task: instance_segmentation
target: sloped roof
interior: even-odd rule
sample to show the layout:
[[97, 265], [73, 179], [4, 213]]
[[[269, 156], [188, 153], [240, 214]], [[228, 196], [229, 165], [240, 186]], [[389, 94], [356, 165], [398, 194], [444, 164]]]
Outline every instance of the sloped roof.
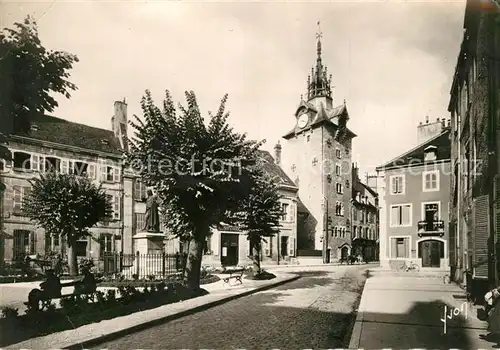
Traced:
[[[343, 104], [338, 106], [331, 109], [326, 110], [323, 106], [317, 111], [313, 106], [309, 109], [317, 113], [314, 117], [312, 122], [309, 127], [319, 126], [320, 124], [325, 122], [336, 126], [337, 127], [339, 126], [334, 119], [343, 115], [345, 115], [348, 119], [347, 105]], [[294, 136], [298, 131], [296, 126], [283, 136], [283, 138], [288, 139]], [[345, 131], [352, 137], [358, 136], [346, 127]], [[304, 102], [300, 102], [299, 109], [303, 106], [307, 107], [311, 103]]]
[[85, 149], [103, 152], [107, 153], [122, 154], [123, 152], [120, 145], [119, 139], [115, 137], [114, 133], [110, 130], [102, 129], [68, 121], [60, 118], [46, 115], [38, 115], [33, 118], [33, 126], [29, 131], [17, 133], [14, 135], [26, 137], [38, 140], [51, 142], [63, 145], [67, 145]]
[[280, 184], [293, 187], [296, 187], [295, 183], [289, 178], [280, 166], [276, 164], [274, 159], [271, 154], [267, 151], [263, 150], [258, 150], [260, 160], [262, 161], [263, 167], [265, 172], [273, 178], [277, 179]]
[[427, 147], [432, 146], [437, 147], [437, 157], [436, 161], [447, 160], [451, 159], [451, 143], [449, 138], [450, 136], [450, 128], [446, 128], [443, 132], [401, 155], [382, 165], [376, 168], [376, 170], [381, 170], [389, 168], [412, 166], [416, 166], [424, 164], [424, 151]]

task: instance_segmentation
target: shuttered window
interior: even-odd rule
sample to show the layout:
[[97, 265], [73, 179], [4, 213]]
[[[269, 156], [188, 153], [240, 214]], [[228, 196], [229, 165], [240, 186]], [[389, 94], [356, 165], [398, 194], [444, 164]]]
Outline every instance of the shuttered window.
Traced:
[[294, 237], [290, 237], [289, 240], [289, 256], [295, 256], [295, 239]]
[[489, 195], [484, 195], [474, 199], [472, 208], [473, 212], [473, 252], [474, 278], [488, 278], [488, 247], [489, 225]]

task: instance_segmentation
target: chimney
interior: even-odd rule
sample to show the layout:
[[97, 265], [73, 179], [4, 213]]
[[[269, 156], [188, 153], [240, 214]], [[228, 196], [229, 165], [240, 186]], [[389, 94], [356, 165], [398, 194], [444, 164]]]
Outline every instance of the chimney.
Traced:
[[429, 118], [430, 117], [426, 116], [425, 124], [420, 123], [417, 127], [417, 142], [419, 145], [436, 136], [440, 134], [446, 126], [445, 119], [436, 118], [436, 122], [429, 122]]
[[279, 166], [281, 166], [281, 153], [282, 147], [280, 144], [279, 139], [277, 143], [274, 147], [274, 153], [275, 163]]
[[111, 120], [112, 124], [112, 130], [115, 136], [119, 139], [122, 149], [126, 149], [127, 131], [127, 126], [128, 122], [127, 117], [127, 104], [124, 97], [123, 101], [114, 101], [114, 114]]

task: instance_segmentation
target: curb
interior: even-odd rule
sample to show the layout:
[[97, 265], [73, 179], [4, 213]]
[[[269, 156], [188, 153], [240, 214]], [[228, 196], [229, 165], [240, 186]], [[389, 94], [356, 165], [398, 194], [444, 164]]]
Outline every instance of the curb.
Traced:
[[301, 277], [297, 275], [293, 275], [287, 279], [267, 285], [263, 286], [238, 294], [225, 297], [221, 299], [197, 306], [187, 310], [181, 311], [171, 315], [166, 316], [137, 325], [104, 335], [82, 342], [72, 344], [64, 347], [64, 349], [71, 350], [76, 350], [87, 349], [105, 342], [111, 341], [127, 335], [159, 325], [183, 317], [220, 305], [230, 301], [279, 286], [296, 280]]

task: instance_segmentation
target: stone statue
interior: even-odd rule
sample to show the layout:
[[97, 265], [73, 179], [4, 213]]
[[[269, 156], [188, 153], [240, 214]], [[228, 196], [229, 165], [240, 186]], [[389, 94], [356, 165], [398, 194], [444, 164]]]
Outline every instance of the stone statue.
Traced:
[[160, 232], [160, 226], [159, 217], [158, 204], [156, 198], [153, 194], [152, 190], [149, 189], [147, 192], [148, 197], [146, 202], [145, 225], [143, 229], [146, 232], [153, 232], [157, 233]]

